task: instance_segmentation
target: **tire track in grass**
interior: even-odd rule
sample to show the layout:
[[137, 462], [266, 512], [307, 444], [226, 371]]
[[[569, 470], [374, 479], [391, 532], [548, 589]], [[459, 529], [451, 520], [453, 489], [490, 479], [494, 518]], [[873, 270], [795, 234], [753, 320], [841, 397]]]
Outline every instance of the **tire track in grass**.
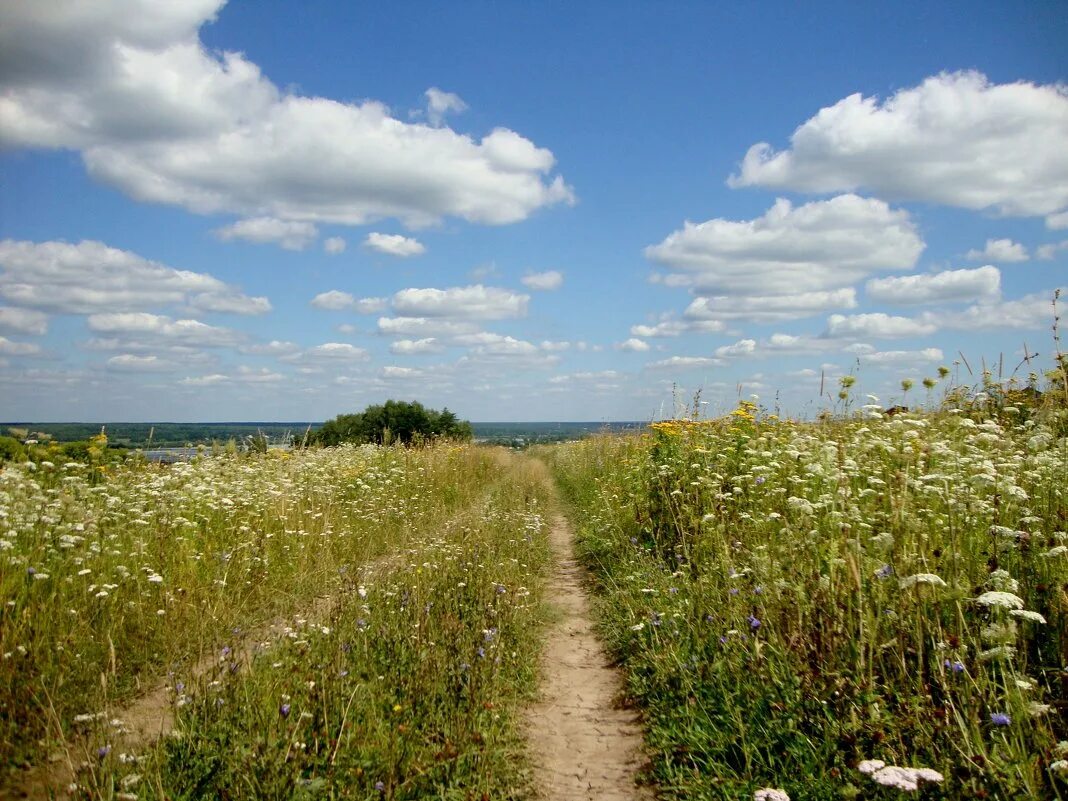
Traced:
[[529, 740], [543, 795], [556, 801], [645, 801], [654, 797], [648, 789], [635, 785], [644, 757], [641, 728], [636, 712], [621, 708], [618, 701], [622, 688], [619, 673], [611, 665], [594, 629], [585, 590], [586, 572], [573, 553], [571, 526], [561, 514], [555, 516], [550, 534], [556, 565], [547, 590], [559, 616], [549, 629], [543, 655], [543, 692], [540, 701], [530, 709], [528, 717]]

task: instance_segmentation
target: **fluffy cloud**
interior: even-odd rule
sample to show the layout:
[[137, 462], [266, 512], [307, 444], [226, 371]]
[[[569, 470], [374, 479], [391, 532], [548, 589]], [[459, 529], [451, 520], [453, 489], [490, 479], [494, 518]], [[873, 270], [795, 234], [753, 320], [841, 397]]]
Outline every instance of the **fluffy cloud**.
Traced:
[[238, 221], [230, 225], [215, 230], [215, 236], [224, 241], [240, 239], [259, 244], [276, 244], [287, 250], [301, 251], [318, 238], [318, 230], [314, 223], [282, 220], [272, 217], [257, 217]]
[[967, 252], [966, 257], [971, 260], [984, 260], [1002, 263], [1006, 263], [1027, 261], [1029, 257], [1026, 247], [1009, 239], [987, 239], [983, 250], [972, 249]]
[[1060, 213], [1047, 216], [1045, 220], [1047, 227], [1053, 230], [1062, 230], [1068, 228], [1068, 211], [1060, 212]]
[[924, 246], [906, 211], [892, 209], [882, 201], [848, 194], [795, 207], [788, 200], [780, 199], [761, 217], [743, 221], [715, 219], [700, 223], [685, 222], [684, 228], [671, 234], [660, 244], [646, 248], [647, 258], [683, 273], [687, 282], [699, 295], [794, 295], [844, 288], [876, 271], [903, 270], [913, 267]]
[[41, 335], [47, 333], [48, 321], [48, 316], [38, 311], [13, 307], [0, 307], [0, 330], [5, 330], [28, 334]]
[[0, 355], [9, 356], [33, 356], [41, 353], [41, 348], [37, 344], [14, 341], [0, 335]]
[[943, 328], [970, 331], [977, 331], [1007, 329], [1026, 330], [1048, 329], [1053, 323], [1053, 312], [1051, 304], [1053, 291], [1045, 293], [1036, 293], [1014, 300], [995, 302], [978, 303], [960, 312], [932, 314], [925, 315], [926, 320]]
[[366, 298], [358, 299], [349, 293], [338, 290], [331, 290], [317, 295], [309, 303], [314, 307], [330, 311], [351, 310], [361, 314], [368, 314], [379, 313], [387, 307], [388, 301], [383, 298]]
[[[70, 4], [16, 2], [0, 5], [0, 74], [5, 75], [0, 110], [0, 144], [79, 150], [90, 174], [139, 200], [179, 205], [197, 213], [225, 212], [298, 221], [361, 224], [383, 217], [397, 217], [411, 225], [425, 225], [450, 215], [477, 223], [502, 224], [524, 219], [538, 208], [574, 199], [560, 175], [552, 177], [553, 153], [502, 127], [478, 139], [438, 126], [400, 121], [379, 101], [348, 103], [284, 92], [240, 53], [209, 51], [199, 39], [199, 28], [221, 11], [223, 0], [164, 3], [153, 0], [113, 0], [109, 2]], [[456, 100], [444, 93], [428, 95], [434, 116], [456, 109]]]
[[1068, 250], [1068, 239], [1057, 243], [1043, 244], [1036, 248], [1036, 257], [1040, 260], [1053, 260], [1060, 251]]
[[134, 336], [160, 342], [200, 347], [225, 347], [239, 345], [243, 338], [241, 334], [230, 329], [209, 325], [194, 319], [174, 320], [170, 317], [142, 312], [125, 313], [106, 313], [90, 315], [88, 319], [88, 327], [95, 332], [123, 336]]
[[938, 326], [930, 321], [888, 315], [884, 313], [868, 313], [853, 315], [830, 315], [825, 336], [837, 338], [845, 337], [860, 338], [897, 338], [927, 335], [937, 330]]
[[392, 235], [373, 232], [368, 234], [364, 242], [366, 248], [389, 255], [404, 258], [423, 254], [426, 250], [425, 246], [415, 239], [399, 235]]
[[756, 341], [752, 339], [742, 339], [735, 343], [717, 348], [715, 352], [716, 356], [722, 358], [751, 356], [756, 350]]
[[300, 348], [296, 343], [285, 341], [273, 340], [269, 342], [245, 346], [239, 349], [244, 353], [260, 355], [281, 356], [290, 355], [299, 352]]
[[444, 345], [435, 337], [429, 337], [417, 340], [404, 339], [393, 342], [390, 346], [390, 351], [395, 354], [402, 355], [410, 355], [432, 353], [436, 353], [440, 352], [444, 349]]
[[865, 287], [870, 300], [898, 305], [911, 305], [944, 302], [955, 302], [996, 299], [1000, 296], [1000, 270], [990, 265], [974, 269], [949, 270], [929, 275], [914, 275], [870, 280]]
[[511, 318], [526, 316], [529, 295], [514, 293], [508, 290], [480, 285], [441, 290], [432, 288], [402, 290], [393, 295], [392, 303], [394, 311], [401, 315], [410, 317], [449, 318], [488, 320]]
[[425, 371], [415, 368], [389, 365], [381, 368], [380, 372], [381, 378], [392, 379], [411, 379], [423, 377]]
[[803, 293], [771, 296], [717, 296], [696, 298], [685, 311], [685, 316], [694, 320], [725, 320], [744, 319], [759, 322], [770, 322], [794, 319], [815, 315], [836, 308], [856, 308], [856, 292], [852, 287], [835, 290], [807, 292]]
[[326, 253], [330, 255], [338, 255], [346, 251], [347, 243], [344, 238], [335, 236], [325, 239], [323, 243], [323, 248]]
[[340, 362], [367, 361], [370, 357], [366, 350], [347, 343], [339, 343], [331, 342], [312, 347], [295, 357], [287, 357], [286, 361], [327, 362]]
[[218, 310], [250, 314], [266, 312], [272, 307], [266, 298], [245, 296], [233, 287], [208, 274], [174, 269], [95, 241], [84, 241], [76, 244], [54, 241], [39, 243], [3, 239], [0, 246], [0, 296], [19, 305], [48, 311], [89, 314], [99, 311], [132, 311], [140, 309], [184, 304], [208, 311]]
[[993, 209], [1009, 215], [1051, 215], [1068, 208], [1068, 92], [1063, 85], [1037, 85], [1025, 82], [996, 85], [978, 72], [958, 72], [929, 77], [920, 86], [900, 90], [883, 102], [856, 93], [822, 110], [794, 131], [789, 149], [777, 153], [768, 143], [755, 144], [746, 154], [739, 173], [730, 178], [729, 185], [779, 187], [812, 192], [852, 191], [863, 188], [890, 197], [915, 199], [974, 209]]
[[161, 372], [169, 372], [177, 369], [177, 365], [156, 355], [140, 356], [132, 354], [121, 354], [109, 358], [106, 363], [107, 369], [122, 372], [144, 373]]
[[649, 344], [638, 338], [629, 338], [615, 346], [619, 350], [629, 352], [646, 352], [650, 350]]
[[539, 273], [535, 273], [529, 274], [521, 278], [522, 284], [531, 290], [544, 291], [549, 291], [558, 289], [562, 285], [564, 276], [560, 271], [551, 270]]
[[433, 86], [424, 93], [427, 100], [427, 118], [432, 125], [439, 126], [443, 123], [445, 116], [450, 113], [461, 113], [469, 107], [457, 94], [443, 91]]
[[465, 321], [420, 317], [383, 317], [378, 319], [377, 324], [379, 333], [386, 335], [420, 338], [443, 336], [452, 336], [476, 333], [479, 329], [476, 323]]
[[698, 319], [682, 320], [667, 319], [653, 325], [642, 324], [631, 326], [630, 333], [637, 337], [673, 337], [688, 333], [716, 333], [721, 332], [727, 327], [721, 320], [702, 320]]

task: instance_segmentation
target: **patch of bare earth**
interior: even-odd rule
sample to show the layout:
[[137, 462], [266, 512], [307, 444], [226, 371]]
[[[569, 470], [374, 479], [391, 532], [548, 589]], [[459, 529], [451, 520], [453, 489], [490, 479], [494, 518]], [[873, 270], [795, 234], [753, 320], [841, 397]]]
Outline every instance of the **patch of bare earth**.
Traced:
[[542, 699], [529, 712], [528, 731], [541, 792], [547, 798], [562, 801], [618, 801], [653, 798], [650, 791], [634, 783], [644, 758], [641, 731], [636, 714], [620, 707], [621, 681], [618, 673], [611, 665], [593, 629], [584, 584], [586, 573], [573, 554], [570, 528], [564, 517], [556, 516], [550, 533], [557, 564], [547, 592], [560, 616], [550, 629], [544, 654]]

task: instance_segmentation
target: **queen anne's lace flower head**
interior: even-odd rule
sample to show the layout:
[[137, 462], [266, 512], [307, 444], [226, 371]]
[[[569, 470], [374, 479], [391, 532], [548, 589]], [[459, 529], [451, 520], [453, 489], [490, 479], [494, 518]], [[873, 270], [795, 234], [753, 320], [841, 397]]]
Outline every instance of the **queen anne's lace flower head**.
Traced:
[[1024, 606], [1023, 600], [1018, 596], [1010, 592], [998, 591], [990, 591], [984, 593], [974, 600], [982, 606], [1021, 610]]

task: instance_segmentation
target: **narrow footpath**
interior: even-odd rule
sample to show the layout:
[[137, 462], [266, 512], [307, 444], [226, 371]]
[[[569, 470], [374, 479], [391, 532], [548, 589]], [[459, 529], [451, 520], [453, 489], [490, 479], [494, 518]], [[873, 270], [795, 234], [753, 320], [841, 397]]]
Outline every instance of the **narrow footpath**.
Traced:
[[544, 797], [561, 801], [642, 801], [653, 798], [651, 792], [635, 785], [635, 778], [643, 760], [641, 731], [636, 714], [618, 707], [621, 685], [620, 675], [611, 666], [594, 632], [584, 586], [586, 572], [573, 555], [571, 527], [562, 515], [555, 516], [550, 536], [557, 564], [546, 593], [560, 615], [548, 632], [543, 658], [543, 698], [529, 713], [529, 741]]

